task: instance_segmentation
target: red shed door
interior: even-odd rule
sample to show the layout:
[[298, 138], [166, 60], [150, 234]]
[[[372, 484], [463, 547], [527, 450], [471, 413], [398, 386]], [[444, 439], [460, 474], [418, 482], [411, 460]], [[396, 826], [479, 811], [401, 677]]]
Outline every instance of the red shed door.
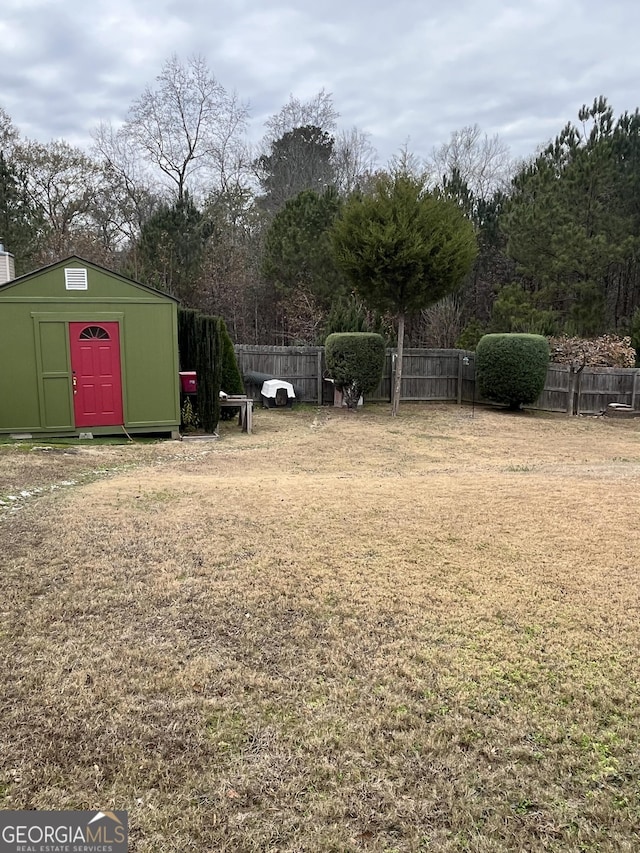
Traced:
[[119, 327], [117, 322], [95, 324], [70, 322], [71, 363], [73, 383], [75, 426], [83, 427], [121, 425], [123, 421], [122, 393], [119, 336]]

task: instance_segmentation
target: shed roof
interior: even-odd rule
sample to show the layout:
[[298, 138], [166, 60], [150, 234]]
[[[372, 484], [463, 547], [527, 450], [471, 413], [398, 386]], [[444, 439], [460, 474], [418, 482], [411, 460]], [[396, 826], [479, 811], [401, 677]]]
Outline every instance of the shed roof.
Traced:
[[56, 268], [67, 266], [72, 262], [77, 262], [85, 266], [106, 274], [128, 284], [169, 300], [179, 303], [180, 301], [177, 297], [153, 287], [141, 283], [100, 265], [76, 255], [72, 255], [63, 259], [44, 266], [38, 269], [8, 281], [0, 285], [0, 292], [7, 290], [15, 286], [25, 282], [37, 276], [50, 271]]

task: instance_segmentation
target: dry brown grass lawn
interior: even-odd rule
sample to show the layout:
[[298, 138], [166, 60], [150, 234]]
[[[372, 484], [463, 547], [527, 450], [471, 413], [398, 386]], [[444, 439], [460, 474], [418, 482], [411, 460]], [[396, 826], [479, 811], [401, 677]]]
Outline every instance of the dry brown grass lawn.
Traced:
[[[329, 410], [258, 411], [252, 437], [225, 425], [222, 441], [83, 449], [70, 454], [0, 448], [0, 496], [48, 487], [0, 507], [0, 663], [4, 677], [0, 711], [0, 808], [128, 808], [132, 851], [176, 851], [313, 853], [362, 851], [636, 851], [640, 849], [639, 527], [640, 423], [493, 412], [432, 406], [405, 406], [395, 421], [382, 406], [354, 415]], [[61, 479], [78, 485], [51, 490]]]

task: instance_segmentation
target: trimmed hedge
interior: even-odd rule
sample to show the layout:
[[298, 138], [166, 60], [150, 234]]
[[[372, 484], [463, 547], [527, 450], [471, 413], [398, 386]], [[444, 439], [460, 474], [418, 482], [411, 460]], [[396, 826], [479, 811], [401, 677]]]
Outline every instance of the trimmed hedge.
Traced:
[[[220, 323], [222, 340], [222, 367], [221, 390], [230, 395], [245, 395], [245, 390], [243, 379], [238, 365], [233, 343], [229, 335], [225, 322], [221, 319]], [[241, 409], [234, 407], [226, 407], [221, 409], [221, 419], [226, 421], [235, 418]]]
[[215, 433], [220, 417], [220, 399], [219, 394], [221, 386], [222, 368], [222, 346], [221, 321], [220, 317], [200, 314], [196, 319], [196, 325], [197, 345], [196, 349], [197, 397], [198, 413], [203, 430], [207, 433]]
[[374, 333], [354, 333], [335, 333], [328, 336], [325, 342], [325, 355], [328, 374], [343, 393], [348, 408], [356, 408], [361, 395], [370, 393], [377, 387], [382, 378], [385, 356], [385, 343], [381, 335]]
[[482, 397], [499, 403], [503, 403], [515, 410], [524, 404], [532, 404], [537, 400], [544, 387], [549, 361], [549, 345], [546, 338], [540, 335], [512, 333], [510, 334], [488, 334], [483, 336], [478, 343], [476, 350], [476, 376], [479, 392]]
[[197, 415], [205, 432], [214, 434], [220, 418], [220, 393], [222, 374], [223, 340], [221, 327], [222, 321], [219, 317], [206, 315], [194, 309], [178, 308], [178, 341], [181, 370], [196, 370], [198, 385], [197, 400]]
[[221, 320], [221, 331], [223, 348], [222, 355], [222, 367], [221, 390], [230, 395], [244, 395], [245, 393], [243, 378], [238, 365], [234, 345], [229, 334], [224, 320]]

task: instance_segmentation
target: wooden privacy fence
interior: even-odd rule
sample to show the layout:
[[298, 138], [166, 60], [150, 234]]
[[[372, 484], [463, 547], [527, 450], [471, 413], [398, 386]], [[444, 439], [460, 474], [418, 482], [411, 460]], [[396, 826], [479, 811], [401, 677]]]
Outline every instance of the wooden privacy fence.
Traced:
[[[579, 373], [574, 373], [569, 365], [553, 364], [549, 366], [544, 390], [533, 408], [538, 410], [576, 414], [599, 414], [612, 402], [624, 403], [635, 408], [640, 402], [640, 368], [585, 368]], [[404, 350], [401, 401], [428, 401], [489, 403], [477, 394], [475, 378], [475, 352], [454, 349], [419, 349], [409, 348]], [[241, 373], [256, 372], [293, 383], [298, 400], [322, 405], [333, 403], [333, 386], [328, 380], [323, 347], [292, 347], [235, 345]], [[373, 402], [391, 401], [396, 351], [389, 348], [386, 353], [383, 377], [377, 389], [366, 398]], [[259, 401], [260, 385], [247, 383], [247, 394]]]

